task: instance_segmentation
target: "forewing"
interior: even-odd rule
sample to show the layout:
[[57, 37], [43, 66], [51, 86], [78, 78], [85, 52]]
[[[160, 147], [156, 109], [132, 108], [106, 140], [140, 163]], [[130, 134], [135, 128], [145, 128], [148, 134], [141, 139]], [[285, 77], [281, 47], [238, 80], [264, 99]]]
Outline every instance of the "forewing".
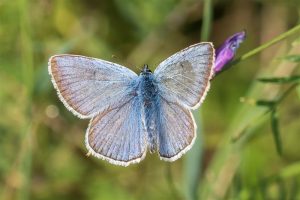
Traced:
[[97, 157], [108, 161], [113, 164], [127, 166], [132, 163], [138, 163], [145, 157], [147, 146], [145, 123], [142, 116], [142, 107], [136, 96], [129, 101], [116, 108], [110, 108], [99, 114], [92, 119], [86, 134], [86, 146], [91, 154]]
[[160, 104], [160, 108], [158, 118], [159, 116], [160, 125], [158, 131], [158, 149], [161, 159], [168, 161], [174, 161], [181, 157], [182, 155], [190, 149], [193, 144], [196, 137], [196, 125], [190, 110], [176, 103], [169, 102], [164, 99], [161, 99]]
[[212, 75], [214, 60], [215, 55], [213, 45], [207, 42], [205, 43], [199, 43], [191, 46], [171, 56], [161, 63], [160, 63], [154, 73], [155, 78], [158, 83], [159, 91], [162, 96], [169, 101], [173, 102], [177, 102], [185, 106], [193, 109], [197, 108], [205, 97], [206, 94], [209, 89], [210, 85], [209, 81]]
[[125, 101], [132, 97], [135, 89], [133, 86], [135, 80], [137, 76], [134, 72], [120, 65], [99, 59], [73, 55], [58, 55], [50, 58], [48, 67], [49, 72], [52, 77], [52, 82], [57, 91], [61, 101], [63, 102], [66, 107], [76, 115], [82, 118], [90, 118], [94, 116], [108, 105], [115, 106], [121, 101]]

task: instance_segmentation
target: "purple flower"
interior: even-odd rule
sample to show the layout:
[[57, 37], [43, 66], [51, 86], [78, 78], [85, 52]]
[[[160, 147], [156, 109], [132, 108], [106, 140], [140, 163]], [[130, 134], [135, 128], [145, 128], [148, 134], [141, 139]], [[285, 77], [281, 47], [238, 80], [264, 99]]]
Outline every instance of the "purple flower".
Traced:
[[228, 38], [216, 51], [216, 56], [214, 72], [215, 76], [217, 74], [224, 69], [224, 66], [231, 61], [234, 57], [236, 53], [236, 51], [239, 47], [240, 44], [245, 40], [246, 36], [246, 32], [244, 31], [243, 31], [235, 34]]

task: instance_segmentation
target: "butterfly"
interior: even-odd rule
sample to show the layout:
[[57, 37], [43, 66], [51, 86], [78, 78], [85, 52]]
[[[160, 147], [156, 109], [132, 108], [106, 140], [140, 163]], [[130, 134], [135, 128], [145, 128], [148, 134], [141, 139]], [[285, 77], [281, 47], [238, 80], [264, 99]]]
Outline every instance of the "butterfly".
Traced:
[[198, 108], [204, 99], [209, 88], [214, 66], [215, 52], [212, 43], [202, 42], [188, 47], [174, 54], [159, 64], [153, 74], [146, 64], [139, 75], [127, 68], [118, 64], [99, 59], [76, 55], [65, 54], [52, 56], [49, 60], [48, 68], [51, 79], [60, 99], [69, 111], [80, 118], [91, 118], [85, 137], [85, 144], [88, 150], [89, 154], [117, 165], [127, 166], [134, 163], [138, 163], [144, 159], [147, 151], [157, 152], [162, 160], [169, 161], [175, 161], [191, 148], [196, 138], [196, 125], [191, 110]]

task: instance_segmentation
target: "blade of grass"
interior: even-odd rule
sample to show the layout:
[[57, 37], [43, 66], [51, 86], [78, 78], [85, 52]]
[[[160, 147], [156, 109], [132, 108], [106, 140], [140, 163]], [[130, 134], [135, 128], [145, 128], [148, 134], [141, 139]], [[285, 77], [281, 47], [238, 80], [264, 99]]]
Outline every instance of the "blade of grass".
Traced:
[[256, 103], [257, 106], [262, 106], [270, 108], [273, 108], [276, 103], [275, 101], [260, 100], [257, 100]]
[[278, 200], [286, 200], [287, 198], [287, 192], [285, 186], [284, 181], [280, 179], [277, 180], [278, 194], [279, 192], [278, 196]]
[[197, 132], [197, 137], [192, 149], [189, 152], [186, 156], [184, 162], [184, 178], [185, 180], [184, 185], [185, 195], [185, 199], [189, 200], [193, 200], [197, 199], [197, 191], [199, 183], [199, 179], [201, 174], [202, 163], [203, 141], [203, 136], [201, 126], [200, 112], [193, 112], [194, 118], [195, 116], [195, 121], [198, 127]]
[[20, 26], [21, 52], [21, 56], [22, 74], [26, 92], [26, 102], [24, 102], [25, 108], [25, 114], [24, 112], [25, 121], [23, 130], [23, 134], [21, 139], [22, 145], [20, 156], [19, 165], [19, 171], [22, 178], [20, 187], [17, 193], [17, 198], [21, 200], [25, 200], [29, 199], [29, 194], [31, 182], [31, 173], [32, 151], [32, 135], [31, 118], [32, 120], [31, 107], [32, 95], [34, 79], [33, 66], [33, 51], [31, 38], [30, 27], [30, 22], [28, 13], [29, 9], [29, 1], [25, 0], [19, 0], [19, 10], [20, 14], [19, 18]]
[[300, 83], [295, 83], [291, 85], [288, 89], [283, 92], [283, 94], [281, 94], [279, 98], [276, 99], [276, 103], [277, 105], [281, 103], [295, 88], [296, 90], [296, 88], [299, 84]]
[[290, 178], [292, 177], [296, 177], [300, 175], [300, 162], [296, 162], [296, 163], [291, 164], [286, 167], [280, 171], [279, 176], [284, 179]]
[[201, 32], [201, 41], [207, 41], [209, 39], [211, 30], [211, 25], [213, 13], [212, 12], [212, 0], [204, 0], [203, 2], [204, 6], [203, 11], [203, 22]]
[[295, 199], [295, 196], [296, 198], [299, 191], [299, 188], [298, 181], [296, 177], [295, 176], [290, 187], [290, 189], [289, 198], [286, 199], [291, 200]]
[[280, 134], [278, 122], [278, 115], [276, 111], [276, 108], [274, 108], [271, 112], [271, 126], [274, 139], [276, 147], [276, 150], [279, 156], [283, 155], [282, 154], [282, 144]]
[[[292, 179], [291, 186], [289, 186], [290, 194], [288, 195], [292, 198], [289, 199], [295, 199], [298, 192], [298, 185], [296, 176], [297, 177], [298, 177], [300, 173], [300, 162], [296, 162], [287, 166], [275, 173], [266, 177], [261, 177], [260, 181], [259, 182], [260, 194], [261, 192], [262, 199], [270, 199], [270, 197], [266, 194], [268, 194], [266, 189], [267, 189], [270, 185], [282, 182], [280, 183], [285, 183]], [[256, 185], [252, 185], [249, 189], [255, 189]], [[287, 196], [288, 190], [285, 189], [285, 196]], [[280, 190], [277, 191], [280, 192]], [[284, 198], [287, 199], [289, 198]]]
[[[232, 142], [235, 142], [239, 140], [243, 136], [247, 134], [250, 136], [252, 135], [250, 134], [249, 133], [249, 127], [252, 127], [251, 130], [254, 130], [257, 125], [260, 126], [261, 121], [266, 121], [264, 120], [263, 119], [264, 115], [268, 114], [274, 110], [290, 93], [298, 86], [298, 83], [295, 83], [292, 85], [285, 91], [280, 95], [273, 100], [267, 101], [269, 100], [260, 100], [254, 101], [256, 100], [251, 100], [249, 105], [255, 105], [251, 102], [255, 102], [256, 107], [257, 106], [268, 108], [262, 115], [254, 120], [246, 126], [242, 132], [238, 133], [238, 135], [234, 135], [232, 138]], [[246, 101], [244, 100], [243, 100], [244, 102]]]
[[289, 83], [300, 82], [300, 77], [299, 75], [295, 75], [295, 76], [284, 77], [268, 78], [260, 78], [256, 79], [260, 82], [267, 83], [273, 83], [278, 84]]
[[[198, 199], [197, 189], [199, 186], [199, 179], [201, 175], [202, 164], [203, 144], [203, 135], [201, 129], [201, 109], [196, 112], [192, 112], [195, 117], [195, 121], [198, 127], [197, 133], [197, 137], [193, 147], [187, 155], [185, 161], [184, 167], [185, 187], [185, 196], [187, 200], [194, 200]], [[203, 14], [203, 22], [201, 32], [201, 41], [207, 41], [209, 38], [211, 30], [211, 23], [213, 14], [212, 13], [212, 0], [203, 0], [204, 7]]]
[[300, 62], [300, 55], [288, 55], [281, 58], [282, 59], [292, 62]]
[[178, 190], [175, 184], [175, 180], [174, 182], [172, 171], [171, 166], [170, 164], [167, 164], [166, 169], [166, 178], [168, 182], [169, 186], [173, 196], [174, 196], [174, 199], [182, 199], [182, 196]]

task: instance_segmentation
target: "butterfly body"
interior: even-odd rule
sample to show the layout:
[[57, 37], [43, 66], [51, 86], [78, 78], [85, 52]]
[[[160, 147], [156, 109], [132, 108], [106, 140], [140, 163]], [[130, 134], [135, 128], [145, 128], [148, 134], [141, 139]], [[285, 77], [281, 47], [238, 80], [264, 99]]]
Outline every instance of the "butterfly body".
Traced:
[[154, 76], [150, 70], [149, 70], [147, 65], [145, 65], [144, 68], [140, 74], [141, 79], [140, 80], [140, 92], [142, 101], [144, 117], [148, 139], [148, 147], [151, 153], [155, 152], [157, 148], [157, 133], [158, 127], [157, 127], [159, 123], [157, 120], [158, 120], [158, 112], [160, 108], [159, 103], [160, 103], [160, 99], [159, 94], [157, 83]]
[[145, 157], [147, 150], [158, 153], [161, 159], [168, 161], [173, 161], [179, 158], [192, 147], [196, 137], [196, 127], [191, 110], [198, 108], [204, 99], [209, 88], [212, 75], [215, 54], [212, 44], [207, 42], [193, 45], [171, 56], [158, 65], [157, 69], [152, 73], [146, 64], [139, 75], [121, 65], [103, 60], [76, 55], [59, 55], [51, 57], [49, 61], [49, 72], [52, 78], [52, 82], [58, 93], [59, 98], [70, 111], [80, 118], [91, 118], [89, 126], [86, 132], [85, 143], [89, 153], [97, 157], [108, 161], [113, 164], [125, 166], [139, 162]]

